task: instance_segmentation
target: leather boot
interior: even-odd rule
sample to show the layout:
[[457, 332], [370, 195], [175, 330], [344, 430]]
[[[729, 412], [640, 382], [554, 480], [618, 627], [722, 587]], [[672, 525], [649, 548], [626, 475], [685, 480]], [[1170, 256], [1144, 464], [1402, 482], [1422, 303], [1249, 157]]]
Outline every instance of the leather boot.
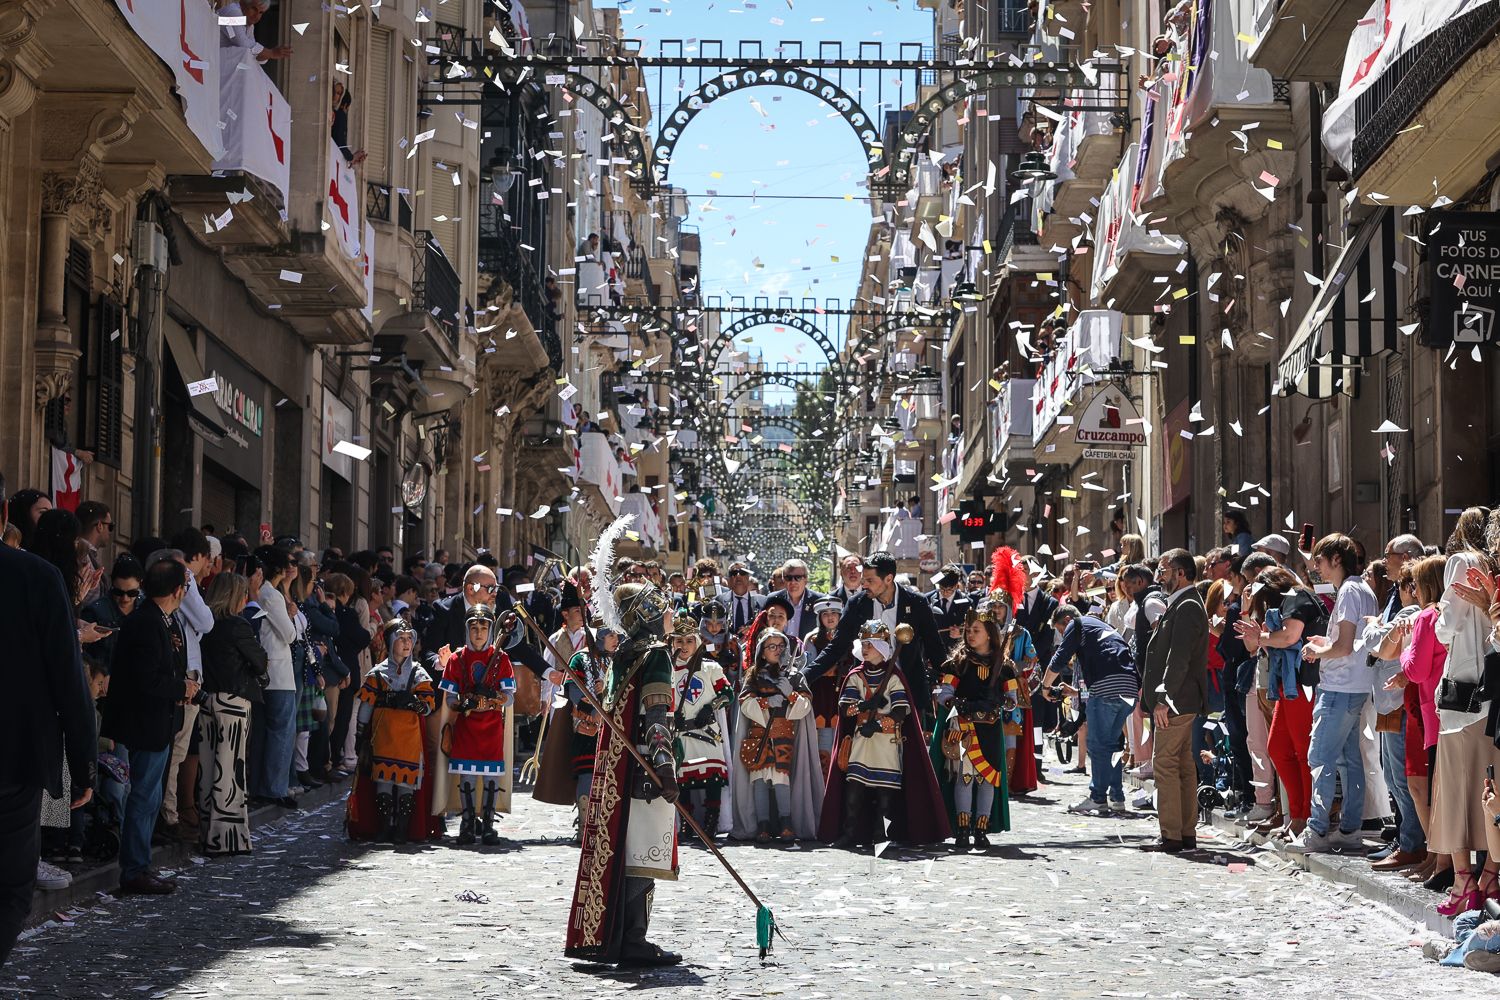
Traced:
[[893, 790], [881, 789], [876, 792], [877, 805], [870, 827], [871, 833], [867, 844], [873, 848], [874, 843], [884, 840], [893, 839], [897, 830], [893, 810], [894, 796]]
[[394, 797], [392, 792], [376, 792], [374, 798], [375, 807], [377, 818], [377, 839], [387, 842], [391, 842], [392, 832], [392, 818], [394, 814]]
[[955, 852], [964, 853], [970, 849], [970, 814], [959, 812], [956, 818], [956, 824], [957, 828], [955, 832], [954, 845]]
[[490, 783], [486, 783], [483, 795], [482, 817], [483, 823], [482, 843], [486, 846], [494, 846], [501, 842], [501, 837], [494, 828], [495, 806], [497, 791], [494, 785]]
[[843, 826], [839, 837], [833, 842], [832, 846], [838, 848], [853, 849], [857, 847], [857, 831], [860, 823], [864, 798], [864, 790], [861, 785], [846, 780], [845, 788]]
[[766, 821], [758, 821], [757, 828], [756, 843], [761, 846], [768, 845], [772, 839], [772, 827], [770, 822]]
[[458, 845], [465, 846], [475, 844], [476, 838], [475, 830], [476, 824], [475, 810], [471, 807], [467, 807], [462, 810], [458, 835], [456, 841]]
[[409, 823], [415, 804], [415, 795], [410, 792], [395, 792], [394, 814], [392, 818], [391, 835], [391, 842], [398, 845], [407, 843]]
[[712, 842], [716, 839], [720, 816], [720, 808], [718, 804], [705, 806], [703, 821], [701, 825], [704, 832]]
[[986, 851], [991, 847], [991, 843], [987, 836], [987, 831], [990, 819], [989, 814], [975, 817], [974, 846], [976, 850]]

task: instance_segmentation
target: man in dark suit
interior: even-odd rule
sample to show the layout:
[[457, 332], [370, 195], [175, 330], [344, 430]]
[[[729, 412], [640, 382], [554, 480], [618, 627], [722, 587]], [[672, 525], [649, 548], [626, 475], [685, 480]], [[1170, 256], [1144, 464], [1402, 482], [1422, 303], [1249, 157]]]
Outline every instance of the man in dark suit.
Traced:
[[[0, 625], [7, 639], [6, 698], [0, 723], [0, 965], [4, 964], [30, 911], [39, 858], [39, 825], [42, 789], [55, 796], [67, 794], [76, 809], [91, 799], [97, 747], [93, 704], [83, 667], [71, 603], [61, 573], [36, 555], [0, 544]], [[70, 790], [61, 787], [62, 762], [65, 754], [73, 781]], [[6, 523], [4, 478], [0, 475], [0, 531]]]
[[125, 621], [118, 636], [111, 673], [110, 694], [105, 706], [102, 734], [116, 742], [118, 751], [126, 752], [132, 781], [121, 823], [119, 894], [169, 894], [177, 885], [150, 872], [152, 833], [163, 796], [165, 776], [175, 737], [182, 724], [183, 706], [196, 695], [200, 682], [188, 676], [186, 640], [176, 612], [190, 583], [185, 565], [173, 560], [161, 560], [147, 569], [143, 586], [146, 598]]
[[1209, 629], [1206, 610], [1194, 585], [1198, 567], [1192, 555], [1180, 547], [1164, 553], [1159, 559], [1156, 579], [1168, 605], [1151, 632], [1141, 679], [1141, 706], [1153, 720], [1153, 770], [1158, 793], [1158, 818], [1161, 840], [1142, 849], [1170, 853], [1196, 849], [1197, 769], [1191, 742], [1197, 716], [1204, 711], [1207, 700], [1207, 657]]
[[[477, 562], [464, 573], [461, 592], [434, 602], [432, 619], [420, 637], [425, 665], [432, 676], [442, 676], [442, 666], [437, 663], [438, 652], [446, 645], [450, 651], [461, 650], [468, 641], [467, 619], [469, 608], [477, 604], [488, 604], [500, 617], [509, 612], [513, 617], [515, 602], [509, 593], [499, 586], [493, 569]], [[525, 625], [517, 618], [511, 626], [502, 620], [497, 642], [513, 661], [525, 666], [537, 676], [561, 684], [565, 678], [561, 671], [553, 670], [540, 653]]]
[[962, 629], [973, 606], [969, 596], [958, 588], [964, 577], [956, 567], [948, 566], [934, 576], [935, 589], [925, 595], [932, 608], [935, 622], [944, 639], [945, 646], [951, 652], [962, 636]]
[[730, 565], [727, 575], [728, 593], [721, 594], [715, 598], [725, 609], [729, 630], [733, 635], [740, 636], [764, 607], [765, 596], [752, 592], [750, 572], [745, 563], [735, 562]]
[[901, 647], [898, 662], [907, 680], [909, 697], [916, 708], [925, 715], [929, 710], [931, 678], [936, 676], [948, 653], [933, 617], [932, 608], [918, 591], [895, 583], [896, 561], [889, 552], [876, 552], [866, 560], [862, 579], [863, 591], [850, 600], [833, 638], [805, 672], [806, 680], [811, 681], [833, 669], [852, 649], [863, 625], [873, 619], [884, 619], [894, 635], [898, 624], [910, 624], [914, 633], [913, 640]]
[[812, 608], [827, 596], [808, 587], [809, 568], [802, 560], [790, 559], [782, 567], [782, 577], [785, 587], [768, 596], [785, 598], [793, 609], [789, 617], [788, 634], [801, 638], [816, 627], [816, 615]]
[[514, 604], [518, 603], [525, 607], [544, 632], [549, 635], [558, 628], [559, 621], [551, 599], [546, 591], [534, 588], [524, 592], [520, 589], [532, 583], [532, 574], [525, 566], [515, 565], [506, 570], [504, 576], [504, 588]]
[[850, 599], [862, 589], [863, 564], [860, 556], [851, 553], [842, 557], [839, 562], [840, 583], [829, 596], [846, 605]]

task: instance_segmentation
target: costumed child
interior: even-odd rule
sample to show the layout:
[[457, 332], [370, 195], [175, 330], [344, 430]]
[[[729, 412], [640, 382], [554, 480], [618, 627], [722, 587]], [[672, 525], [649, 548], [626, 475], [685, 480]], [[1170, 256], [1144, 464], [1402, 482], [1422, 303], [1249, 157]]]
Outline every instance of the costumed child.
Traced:
[[[728, 764], [727, 726], [723, 711], [732, 698], [732, 691], [719, 663], [705, 656], [697, 621], [685, 612], [675, 615], [669, 639], [673, 662], [674, 711], [676, 716], [676, 749], [679, 788], [705, 832], [712, 838], [718, 832], [723, 789], [728, 785]], [[685, 838], [691, 836], [691, 831], [685, 828], [680, 834]]]
[[501, 840], [494, 828], [495, 806], [507, 769], [506, 709], [514, 702], [517, 678], [507, 653], [489, 644], [496, 616], [487, 605], [473, 605], [467, 616], [468, 641], [466, 647], [448, 656], [440, 685], [448, 705], [456, 714], [450, 728], [451, 743], [446, 749], [449, 773], [458, 779], [461, 814], [457, 844], [468, 845], [476, 841], [476, 795], [482, 782], [482, 843], [491, 847]]
[[[901, 644], [908, 640], [909, 626], [897, 626], [897, 644], [893, 648], [891, 628], [881, 619], [871, 619], [860, 628], [859, 663], [846, 676], [839, 700], [840, 715], [837, 748], [832, 764], [819, 827], [820, 837], [839, 847], [871, 846], [886, 835], [883, 820], [890, 820], [889, 839], [917, 845], [947, 840], [950, 831], [930, 759], [920, 748], [927, 745], [910, 704], [908, 685], [896, 661]], [[908, 745], [919, 752], [906, 753]]]
[[[839, 698], [845, 676], [856, 661], [851, 653], [831, 670], [814, 679], [810, 684], [820, 760], [825, 774], [832, 754], [839, 722]], [[806, 635], [803, 644], [804, 663], [811, 663], [833, 639], [843, 612], [843, 604], [836, 599], [828, 598], [814, 604], [818, 627]]]
[[990, 830], [1009, 831], [1007, 748], [1013, 756], [1017, 736], [1007, 730], [1020, 727], [1019, 678], [1010, 654], [1015, 645], [1009, 633], [1016, 594], [1024, 594], [1026, 579], [1013, 550], [1002, 547], [992, 558], [991, 596], [968, 613], [962, 638], [942, 670], [933, 700], [941, 707], [930, 753], [955, 827], [955, 851], [969, 850], [971, 833], [974, 848], [988, 850]]
[[[388, 656], [369, 671], [358, 693], [356, 743], [361, 759], [361, 778], [367, 778], [374, 788], [374, 808], [382, 833], [376, 836], [392, 843], [405, 843], [425, 774], [424, 753], [424, 719], [436, 708], [436, 690], [427, 672], [413, 659], [416, 635], [403, 618], [394, 619], [386, 625], [383, 633]], [[358, 802], [352, 804], [350, 820], [351, 836], [356, 831]], [[352, 793], [358, 799], [361, 790], [358, 783]]]
[[595, 653], [585, 650], [574, 655], [569, 665], [563, 691], [568, 704], [572, 722], [571, 765], [575, 781], [574, 790], [580, 833], [587, 813], [595, 770], [596, 751], [601, 725], [597, 712], [583, 694], [585, 688], [602, 702], [605, 695], [615, 653], [621, 642], [621, 633], [601, 626], [596, 631]]
[[767, 626], [763, 611], [749, 631], [754, 641], [752, 661], [747, 665], [738, 701], [741, 724], [734, 734], [731, 799], [734, 813], [733, 835], [743, 840], [752, 837], [761, 845], [771, 843], [774, 830], [782, 843], [814, 837], [822, 789], [816, 738], [811, 720], [811, 695], [801, 675], [789, 666], [789, 639], [783, 632]]
[[[699, 604], [700, 630], [704, 658], [715, 661], [721, 667], [732, 694], [739, 689], [742, 671], [742, 654], [739, 640], [730, 633], [728, 614], [723, 605], [713, 599]], [[732, 696], [725, 710], [726, 718], [731, 730], [737, 726], [738, 712], [736, 699]]]

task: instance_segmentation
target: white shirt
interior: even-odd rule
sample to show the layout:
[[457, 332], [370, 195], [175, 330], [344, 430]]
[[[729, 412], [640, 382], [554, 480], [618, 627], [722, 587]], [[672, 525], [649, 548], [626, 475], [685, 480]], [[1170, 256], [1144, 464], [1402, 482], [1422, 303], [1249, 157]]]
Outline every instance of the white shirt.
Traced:
[[1161, 596], [1159, 591], [1150, 593], [1141, 604], [1145, 614], [1147, 626], [1154, 627], [1157, 621], [1166, 610], [1170, 601], [1176, 597], [1182, 591], [1180, 590], [1164, 600]]
[[[552, 644], [570, 658], [585, 647], [585, 630], [581, 626], [578, 630], [569, 631], [565, 628], [559, 630], [551, 636]], [[551, 705], [555, 696], [559, 694], [561, 689], [544, 676], [541, 680], [540, 698], [544, 706]], [[557, 663], [550, 649], [544, 649], [542, 654], [545, 662], [552, 668], [566, 671], [568, 663]], [[567, 642], [567, 649], [563, 649], [561, 643], [564, 638]]]
[[[1342, 657], [1324, 657], [1319, 659], [1319, 688], [1326, 691], [1362, 694], [1371, 692], [1375, 673], [1368, 664], [1366, 654], [1360, 650], [1357, 643], [1349, 655]], [[1350, 576], [1340, 585], [1326, 635], [1332, 641], [1337, 641], [1341, 622], [1350, 622], [1357, 640], [1363, 626], [1363, 619], [1378, 612], [1377, 602], [1373, 592], [1360, 576]]]
[[259, 605], [263, 616], [259, 636], [261, 644], [267, 653], [269, 682], [266, 690], [284, 691], [297, 689], [291, 656], [290, 644], [296, 636], [296, 625], [286, 611], [286, 602], [281, 592], [267, 581], [262, 586], [259, 595]]
[[188, 580], [184, 597], [178, 608], [177, 615], [183, 632], [186, 649], [187, 675], [197, 678], [202, 678], [201, 637], [213, 629], [214, 622], [213, 613], [208, 607], [199, 591], [191, 571], [188, 571]]
[[883, 606], [881, 602], [872, 595], [872, 605], [875, 615], [884, 621], [893, 634], [897, 624], [900, 589], [898, 585], [893, 591], [893, 599], [889, 607]]
[[[247, 24], [221, 24], [220, 47], [227, 48], [250, 49], [257, 57], [265, 48], [255, 40], [253, 27]], [[221, 7], [218, 13], [219, 18], [243, 17], [244, 13], [238, 0], [233, 0]]]

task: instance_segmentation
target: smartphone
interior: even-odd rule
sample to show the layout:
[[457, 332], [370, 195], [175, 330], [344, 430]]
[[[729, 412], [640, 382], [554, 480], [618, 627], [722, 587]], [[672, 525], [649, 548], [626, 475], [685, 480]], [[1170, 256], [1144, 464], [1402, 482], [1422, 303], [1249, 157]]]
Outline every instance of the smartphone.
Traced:
[[1084, 572], [1094, 572], [1098, 567], [1098, 562], [1090, 560], [1076, 562], [1077, 569]]
[[1491, 783], [1493, 785], [1495, 778], [1495, 768], [1494, 764], [1488, 764], [1486, 767], [1486, 774], [1487, 778]]
[[1303, 522], [1301, 533], [1299, 540], [1299, 547], [1302, 552], [1311, 552], [1315, 544], [1314, 529], [1314, 525], [1310, 522]]

